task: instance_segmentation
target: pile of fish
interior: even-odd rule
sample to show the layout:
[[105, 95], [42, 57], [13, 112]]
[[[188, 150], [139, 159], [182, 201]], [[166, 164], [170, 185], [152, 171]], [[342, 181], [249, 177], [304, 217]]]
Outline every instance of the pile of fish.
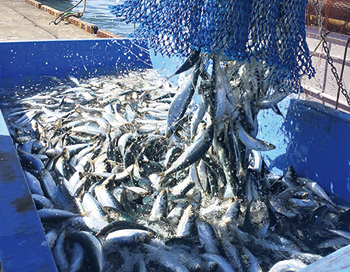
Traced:
[[330, 198], [316, 182], [298, 176], [291, 166], [283, 176], [275, 176], [268, 172], [260, 152], [273, 149], [273, 144], [257, 139], [257, 115], [260, 109], [273, 108], [279, 113], [277, 105], [286, 95], [286, 91], [278, 91], [268, 84], [269, 71], [262, 62], [222, 62], [220, 54], [213, 56], [212, 77], [208, 73], [199, 51], [195, 51], [177, 73], [192, 69], [186, 86], [174, 87], [152, 70], [81, 80], [71, 77], [67, 80], [52, 78], [56, 83], [41, 92], [22, 92], [19, 97], [9, 98], [0, 104], [15, 144], [31, 193], [59, 271], [295, 271], [348, 244], [350, 240], [349, 225], [350, 214], [349, 207]]

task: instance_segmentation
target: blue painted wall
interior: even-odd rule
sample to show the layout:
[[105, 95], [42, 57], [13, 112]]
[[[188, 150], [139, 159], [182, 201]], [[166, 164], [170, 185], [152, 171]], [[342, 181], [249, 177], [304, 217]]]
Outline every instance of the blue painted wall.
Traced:
[[129, 69], [135, 70], [136, 69], [152, 68], [151, 58], [145, 45], [135, 44], [132, 40], [126, 39], [99, 39], [89, 40], [86, 39], [82, 40], [58, 40], [27, 42], [6, 42], [0, 43], [0, 91], [4, 92], [15, 87], [34, 85], [45, 85], [50, 81], [46, 76], [64, 77], [68, 75], [79, 77], [85, 77], [97, 75], [108, 75]]
[[322, 105], [318, 103], [288, 98], [280, 103], [280, 107], [285, 116], [285, 120], [271, 111], [264, 111], [259, 115], [260, 127], [258, 137], [276, 145], [276, 150], [264, 152], [265, 159], [273, 172], [280, 174], [286, 171], [291, 164], [300, 176], [307, 177], [319, 183], [323, 188], [340, 196], [350, 201], [350, 115], [341, 112]]

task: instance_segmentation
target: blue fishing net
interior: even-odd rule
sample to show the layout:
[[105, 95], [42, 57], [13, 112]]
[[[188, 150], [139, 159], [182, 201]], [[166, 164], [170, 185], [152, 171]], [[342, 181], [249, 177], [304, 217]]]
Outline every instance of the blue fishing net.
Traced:
[[187, 57], [193, 48], [209, 53], [222, 51], [228, 58], [248, 61], [253, 57], [259, 60], [264, 60], [269, 67], [277, 68], [273, 76], [275, 81], [282, 81], [293, 89], [300, 89], [300, 76], [304, 75], [313, 76], [314, 72], [305, 38], [305, 8], [308, 0], [174, 0], [127, 0], [122, 4], [109, 7], [112, 13], [129, 23], [139, 23], [139, 26], [132, 35], [133, 38], [148, 40], [150, 47], [164, 55]]

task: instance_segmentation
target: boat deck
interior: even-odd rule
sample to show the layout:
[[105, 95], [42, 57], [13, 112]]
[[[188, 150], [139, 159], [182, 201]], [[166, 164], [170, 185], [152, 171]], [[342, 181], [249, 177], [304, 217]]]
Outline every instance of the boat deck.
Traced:
[[98, 37], [103, 38], [107, 38], [120, 37], [117, 35], [104, 30], [100, 29], [96, 26], [79, 19], [71, 17], [68, 21], [64, 21], [57, 25], [51, 23], [59, 13], [59, 11], [34, 0], [2, 0], [0, 7], [0, 42], [7, 41], [43, 40], [62, 39], [93, 39]]

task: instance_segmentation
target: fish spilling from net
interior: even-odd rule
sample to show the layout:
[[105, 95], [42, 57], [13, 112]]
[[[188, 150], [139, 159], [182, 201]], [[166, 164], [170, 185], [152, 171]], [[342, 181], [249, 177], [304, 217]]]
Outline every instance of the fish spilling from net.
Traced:
[[[285, 97], [285, 93], [268, 84], [269, 70], [260, 63], [222, 62], [220, 55], [214, 55], [211, 78], [203, 67], [203, 55], [190, 64], [189, 84], [182, 90], [167, 83], [155, 71], [133, 72], [124, 75], [94, 78], [82, 81], [72, 78], [41, 92], [2, 102], [2, 110], [15, 144], [31, 193], [59, 271], [270, 271], [297, 270], [349, 243], [349, 206], [337, 204], [316, 182], [297, 175], [291, 166], [283, 176], [275, 176], [268, 171], [259, 151], [274, 149], [273, 144], [256, 138], [258, 126], [257, 114], [260, 109], [278, 107], [277, 103]], [[194, 103], [193, 95], [201, 96], [201, 102]]]

